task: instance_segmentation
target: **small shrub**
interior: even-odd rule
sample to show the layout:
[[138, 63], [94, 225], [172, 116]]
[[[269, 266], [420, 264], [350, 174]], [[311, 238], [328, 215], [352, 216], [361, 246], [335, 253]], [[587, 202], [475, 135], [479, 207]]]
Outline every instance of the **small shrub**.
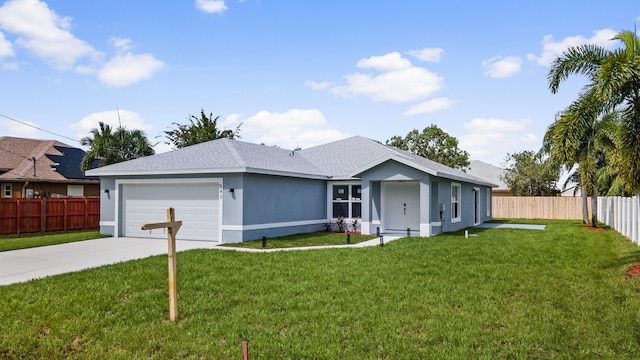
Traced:
[[346, 225], [346, 221], [343, 216], [339, 216], [336, 221], [336, 224], [338, 228], [338, 232], [345, 232], [347, 224]]
[[353, 219], [351, 223], [351, 227], [353, 232], [359, 232], [360, 226], [359, 218], [357, 217], [353, 218]]
[[331, 221], [326, 221], [324, 224], [324, 231], [327, 232], [332, 232], [333, 225]]

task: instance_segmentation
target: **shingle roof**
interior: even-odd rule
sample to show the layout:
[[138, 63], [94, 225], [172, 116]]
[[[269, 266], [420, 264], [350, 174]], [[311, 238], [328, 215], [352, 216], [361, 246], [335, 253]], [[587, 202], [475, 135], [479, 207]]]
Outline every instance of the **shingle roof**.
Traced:
[[440, 177], [486, 185], [496, 186], [490, 182], [405, 151], [400, 150], [363, 137], [356, 136], [303, 150], [295, 151], [244, 142], [236, 140], [220, 139], [187, 147], [164, 153], [115, 164], [88, 171], [87, 174], [102, 176], [133, 175], [163, 175], [176, 174], [248, 172], [325, 179], [344, 179], [356, 177], [360, 172], [386, 161], [392, 160], [401, 162]]
[[246, 172], [269, 173], [287, 175], [304, 175], [312, 177], [326, 177], [325, 172], [305, 158], [290, 150], [227, 139], [219, 139], [168, 152], [119, 163], [88, 171], [87, 174], [100, 176], [109, 175], [172, 174]]
[[[11, 181], [24, 181], [67, 182], [74, 180], [73, 182], [91, 180], [97, 182], [96, 178], [87, 178], [80, 170], [79, 165], [84, 154], [82, 150], [54, 140], [42, 140], [2, 136], [0, 140], [0, 180]], [[35, 158], [35, 170], [33, 159]]]
[[478, 160], [470, 161], [470, 165], [467, 173], [497, 185], [497, 190], [509, 190], [507, 185], [502, 181], [501, 177], [505, 172], [506, 170], [496, 166]]

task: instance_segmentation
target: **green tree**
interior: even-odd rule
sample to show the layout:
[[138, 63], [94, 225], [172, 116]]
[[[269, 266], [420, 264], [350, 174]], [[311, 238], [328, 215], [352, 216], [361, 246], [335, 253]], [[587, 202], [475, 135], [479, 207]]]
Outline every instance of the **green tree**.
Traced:
[[423, 129], [421, 133], [416, 129], [411, 130], [404, 138], [398, 136], [394, 136], [390, 139], [386, 141], [386, 144], [415, 154], [453, 168], [464, 170], [469, 167], [469, 156], [468, 152], [458, 148], [458, 140], [433, 124]]
[[96, 160], [100, 160], [100, 166], [104, 166], [145, 156], [154, 154], [153, 147], [142, 130], [129, 130], [123, 127], [119, 127], [114, 131], [112, 127], [100, 121], [98, 128], [91, 129], [91, 136], [84, 137], [80, 140], [81, 146], [88, 146], [89, 148], [81, 162], [81, 169], [84, 171], [88, 170]]
[[591, 193], [592, 203], [591, 222], [593, 227], [597, 227], [597, 210], [598, 184], [597, 171], [604, 166], [604, 152], [614, 149], [612, 132], [616, 130], [617, 112], [609, 113], [599, 116], [602, 112], [601, 103], [593, 99], [593, 94], [587, 93], [582, 95], [567, 108], [553, 124], [549, 126], [543, 141], [543, 152], [551, 156], [548, 161], [571, 168], [577, 163], [583, 199], [583, 222], [585, 213], [588, 213], [586, 201], [586, 196]]
[[559, 168], [551, 162], [543, 160], [541, 155], [532, 151], [522, 151], [517, 153], [507, 154], [504, 165], [505, 171], [501, 178], [507, 184], [513, 196], [550, 196], [557, 195], [556, 183], [559, 176]]
[[188, 118], [189, 124], [183, 124], [173, 123], [177, 128], [163, 132], [167, 139], [166, 144], [170, 145], [174, 148], [181, 148], [221, 138], [226, 138], [231, 139], [240, 138], [240, 128], [241, 124], [237, 126], [235, 130], [225, 129], [218, 129], [217, 123], [219, 116], [214, 118], [211, 112], [208, 117], [205, 113], [202, 108], [199, 118], [191, 114]]
[[621, 41], [622, 46], [614, 50], [608, 50], [595, 45], [585, 45], [569, 48], [559, 57], [554, 61], [548, 75], [549, 87], [552, 93], [557, 93], [560, 84], [571, 75], [583, 75], [589, 78], [579, 98], [586, 98], [598, 103], [598, 110], [604, 113], [611, 112], [615, 109], [620, 110], [621, 118], [617, 134], [614, 138], [616, 151], [608, 154], [608, 161], [614, 168], [627, 192], [640, 193], [640, 40], [635, 32], [627, 31], [621, 31], [613, 39]]

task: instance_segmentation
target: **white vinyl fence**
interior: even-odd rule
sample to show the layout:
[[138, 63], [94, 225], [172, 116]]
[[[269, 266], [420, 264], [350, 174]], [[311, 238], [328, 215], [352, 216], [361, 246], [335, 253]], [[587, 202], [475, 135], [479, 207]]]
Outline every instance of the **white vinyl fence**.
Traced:
[[598, 220], [606, 224], [619, 232], [640, 246], [640, 200], [638, 196], [633, 197], [598, 197]]

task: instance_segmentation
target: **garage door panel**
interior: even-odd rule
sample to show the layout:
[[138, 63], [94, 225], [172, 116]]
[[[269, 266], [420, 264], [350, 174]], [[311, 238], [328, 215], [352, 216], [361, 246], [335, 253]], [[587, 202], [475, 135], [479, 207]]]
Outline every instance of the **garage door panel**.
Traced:
[[183, 224], [177, 235], [177, 239], [202, 240], [218, 241], [219, 197], [218, 183], [210, 184], [127, 184], [123, 185], [123, 193], [122, 197], [124, 204], [123, 208], [124, 236], [162, 238], [166, 238], [166, 230], [160, 229], [149, 231], [140, 229], [142, 224], [166, 221], [166, 208], [174, 207], [177, 220], [181, 220]]

